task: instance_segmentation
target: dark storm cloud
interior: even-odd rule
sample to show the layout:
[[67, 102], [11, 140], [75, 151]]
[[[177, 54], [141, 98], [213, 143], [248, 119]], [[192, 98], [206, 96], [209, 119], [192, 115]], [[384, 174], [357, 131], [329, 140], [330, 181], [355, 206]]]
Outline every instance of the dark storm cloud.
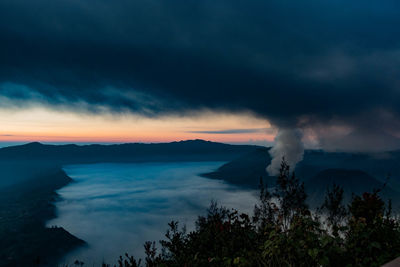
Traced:
[[[111, 1], [73, 0], [39, 0], [35, 1], [3, 0], [0, 4], [0, 84], [0, 94], [13, 99], [37, 100], [48, 103], [70, 105], [83, 102], [93, 106], [106, 106], [116, 111], [127, 110], [152, 115], [208, 108], [237, 111], [248, 110], [272, 120], [275, 125], [304, 127], [332, 120], [338, 121], [359, 130], [359, 121], [379, 121], [379, 116], [361, 117], [382, 110], [395, 117], [399, 114], [400, 80], [400, 6], [399, 1], [356, 1], [330, 0], [326, 1], [238, 0], [168, 1], [152, 0], [144, 1], [122, 0]], [[386, 134], [400, 131], [396, 129], [380, 129]]]

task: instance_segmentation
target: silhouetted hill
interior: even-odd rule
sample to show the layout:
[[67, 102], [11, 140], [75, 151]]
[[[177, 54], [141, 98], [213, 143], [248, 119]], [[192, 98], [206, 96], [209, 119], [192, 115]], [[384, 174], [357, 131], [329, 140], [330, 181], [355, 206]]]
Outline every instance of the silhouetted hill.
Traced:
[[311, 150], [306, 152], [303, 161], [299, 163], [296, 169], [297, 174], [305, 180], [312, 178], [320, 172], [327, 169], [347, 169], [362, 170], [379, 181], [382, 182], [386, 181], [388, 175], [390, 175], [389, 184], [390, 186], [400, 192], [400, 151], [394, 151], [382, 153], [351, 153], [335, 152], [313, 151]]
[[54, 266], [58, 259], [67, 252], [77, 247], [85, 244], [85, 242], [75, 237], [60, 227], [45, 228], [45, 222], [55, 216], [55, 208], [52, 202], [58, 197], [55, 191], [72, 181], [59, 166], [47, 165], [44, 164], [40, 165], [40, 173], [34, 165], [21, 162], [18, 169], [23, 169], [25, 174], [31, 173], [25, 178], [24, 182], [20, 182], [3, 188], [0, 192], [0, 267], [11, 266]]
[[275, 177], [269, 177], [266, 172], [266, 167], [271, 158], [268, 152], [270, 150], [267, 148], [260, 147], [255, 150], [239, 157], [223, 165], [215, 171], [210, 173], [202, 174], [202, 176], [215, 179], [222, 179], [233, 184], [246, 186], [256, 188], [259, 186], [260, 177], [267, 178], [267, 182], [270, 186], [275, 183]]
[[22, 181], [32, 180], [48, 173], [49, 166], [55, 169], [57, 168], [61, 168], [61, 165], [50, 163], [46, 161], [28, 160], [6, 160], [2, 159], [0, 162], [0, 189], [7, 187], [13, 187], [11, 186], [24, 182]]
[[[384, 182], [390, 173], [389, 185], [400, 192], [400, 151], [396, 151], [384, 153], [353, 153], [331, 152], [326, 152], [319, 150], [306, 150], [302, 161], [295, 168], [296, 174], [301, 180], [306, 181], [312, 178], [322, 171], [329, 169], [351, 169], [362, 170], [380, 182]], [[268, 152], [269, 148], [261, 148], [243, 155], [223, 165], [215, 172], [204, 174], [204, 176], [217, 179], [222, 179], [238, 185], [244, 185], [253, 187], [258, 183], [260, 175], [266, 178], [268, 185], [273, 186], [275, 178], [267, 175], [265, 168], [270, 164], [271, 158]]]
[[245, 145], [231, 145], [200, 140], [190, 140], [178, 142], [146, 144], [139, 143], [108, 145], [45, 145], [36, 142], [18, 146], [6, 147], [0, 149], [0, 161], [28, 160], [45, 161], [57, 162], [61, 164], [82, 163], [107, 162], [138, 162], [161, 161], [228, 161], [234, 159], [240, 155], [251, 151], [257, 148], [257, 146]]
[[392, 199], [394, 203], [398, 206], [400, 193], [396, 191], [387, 185], [384, 188], [384, 183], [376, 179], [362, 170], [342, 169], [328, 169], [318, 173], [317, 175], [307, 181], [305, 185], [308, 195], [308, 202], [314, 206], [323, 204], [326, 193], [328, 187], [331, 187], [335, 184], [341, 186], [344, 190], [344, 198], [345, 202], [349, 202], [351, 200], [352, 194], [359, 195], [365, 192], [371, 192], [376, 189], [383, 189], [380, 195], [385, 199]]

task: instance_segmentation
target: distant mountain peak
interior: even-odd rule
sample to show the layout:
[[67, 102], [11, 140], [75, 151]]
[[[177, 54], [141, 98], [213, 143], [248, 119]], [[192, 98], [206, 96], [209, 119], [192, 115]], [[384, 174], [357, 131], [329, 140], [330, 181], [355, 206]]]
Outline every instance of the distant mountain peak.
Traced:
[[178, 142], [180, 143], [216, 143], [214, 142], [208, 141], [201, 139], [192, 139], [188, 140], [182, 140]]
[[21, 146], [28, 146], [32, 147], [37, 146], [41, 146], [45, 145], [39, 142], [31, 142], [23, 145]]

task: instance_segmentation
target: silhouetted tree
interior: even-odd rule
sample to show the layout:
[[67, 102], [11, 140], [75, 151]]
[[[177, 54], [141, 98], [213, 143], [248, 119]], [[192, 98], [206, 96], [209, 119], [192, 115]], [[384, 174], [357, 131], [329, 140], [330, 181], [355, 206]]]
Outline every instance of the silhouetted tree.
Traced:
[[343, 198], [344, 192], [343, 188], [333, 183], [332, 189], [328, 188], [326, 194], [324, 202], [318, 211], [326, 215], [326, 219], [330, 227], [331, 225], [333, 235], [337, 236], [339, 233], [339, 229], [341, 225], [344, 221], [348, 213], [347, 209], [343, 202]]
[[281, 164], [273, 196], [276, 199], [279, 209], [275, 210], [278, 212], [278, 218], [281, 222], [284, 229], [288, 229], [295, 216], [297, 216], [304, 213], [308, 213], [308, 207], [306, 203], [307, 195], [304, 188], [304, 183], [300, 182], [295, 175], [295, 172], [290, 173], [290, 167], [287, 162], [283, 157]]
[[275, 223], [275, 216], [277, 209], [277, 207], [275, 203], [273, 203], [272, 198], [272, 194], [270, 193], [267, 185], [264, 186], [263, 180], [261, 176], [260, 179], [260, 184], [259, 186], [260, 190], [259, 199], [259, 203], [255, 205], [254, 210], [253, 221], [261, 231], [267, 227], [267, 226]]
[[362, 196], [355, 196], [349, 206], [350, 216], [348, 223], [348, 228], [345, 241], [347, 250], [354, 265], [363, 266], [379, 266], [400, 255], [400, 228], [399, 221], [390, 217], [390, 212], [385, 214], [385, 204], [379, 195], [379, 190], [372, 193], [365, 192]]

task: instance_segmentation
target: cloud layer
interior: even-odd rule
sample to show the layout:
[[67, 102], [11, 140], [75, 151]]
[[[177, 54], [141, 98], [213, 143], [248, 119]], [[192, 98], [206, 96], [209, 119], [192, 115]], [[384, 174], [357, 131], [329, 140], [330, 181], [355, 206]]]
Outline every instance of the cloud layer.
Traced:
[[257, 192], [253, 190], [243, 190], [220, 181], [198, 177], [198, 173], [203, 173], [217, 168], [223, 163], [213, 162], [201, 163], [103, 164], [68, 166], [65, 171], [78, 183], [71, 184], [58, 191], [64, 200], [56, 203], [59, 216], [46, 224], [49, 226], [57, 225], [63, 227], [73, 234], [85, 240], [89, 246], [71, 253], [61, 264], [71, 264], [77, 259], [84, 261], [86, 265], [101, 265], [101, 259], [111, 264], [117, 261], [118, 257], [126, 252], [137, 257], [144, 257], [143, 243], [147, 241], [157, 241], [163, 239], [170, 220], [180, 221], [180, 226], [186, 225], [188, 232], [194, 229], [194, 223], [200, 213], [204, 215], [212, 200], [217, 201], [220, 205], [237, 208], [240, 212], [251, 213], [257, 198]]
[[[372, 139], [374, 147], [383, 148], [400, 146], [399, 100], [400, 94], [400, 3], [396, 1], [320, 1], [314, 0], [303, 2], [274, 0], [270, 1], [210, 0], [199, 1], [157, 0], [142, 1], [40, 0], [34, 1], [6, 0], [0, 2], [0, 32], [2, 39], [0, 46], [0, 95], [15, 100], [34, 100], [49, 104], [78, 105], [85, 103], [89, 109], [100, 106], [116, 111], [131, 111], [150, 116], [168, 113], [180, 113], [206, 108], [234, 111], [246, 110], [267, 118], [279, 127], [296, 127], [311, 130], [321, 146], [331, 146], [330, 135], [320, 132], [320, 126], [335, 128], [346, 127], [350, 129], [348, 140], [362, 138]], [[335, 144], [334, 149], [351, 146], [352, 141]], [[388, 135], [392, 141], [375, 144], [375, 140], [385, 140]], [[386, 123], [380, 123], [383, 116]]]

